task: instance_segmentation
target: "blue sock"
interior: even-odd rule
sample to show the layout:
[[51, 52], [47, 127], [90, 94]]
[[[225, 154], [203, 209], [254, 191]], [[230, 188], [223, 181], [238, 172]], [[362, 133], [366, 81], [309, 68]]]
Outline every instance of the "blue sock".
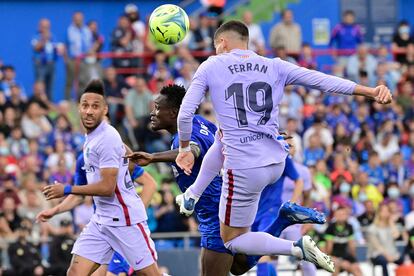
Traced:
[[262, 231], [268, 233], [275, 237], [279, 237], [281, 234], [281, 232], [289, 226], [291, 225], [290, 222], [285, 219], [286, 218], [281, 218], [278, 213], [278, 215], [274, 221], [267, 227]]
[[257, 266], [257, 276], [277, 276], [277, 273], [273, 264], [271, 263], [266, 262], [264, 263], [259, 263]]

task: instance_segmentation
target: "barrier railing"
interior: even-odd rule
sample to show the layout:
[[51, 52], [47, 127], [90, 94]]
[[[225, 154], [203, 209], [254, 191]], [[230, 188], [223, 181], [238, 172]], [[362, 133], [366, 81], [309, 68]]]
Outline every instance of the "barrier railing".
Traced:
[[[142, 54], [134, 53], [101, 52], [95, 55], [95, 57], [101, 60], [108, 59], [139, 59], [144, 62], [139, 63], [140, 65], [136, 67], [130, 67], [116, 68], [117, 74], [144, 74], [148, 65], [150, 64], [153, 59], [153, 53], [147, 52]], [[353, 49], [342, 49], [340, 50], [332, 48], [327, 48], [325, 49], [313, 49], [312, 54], [315, 59], [319, 57], [326, 56], [336, 57], [339, 56], [349, 56], [355, 53], [357, 51]], [[75, 61], [75, 81], [74, 85], [75, 91], [78, 91], [79, 79], [79, 71], [80, 65], [83, 60], [89, 56], [85, 54], [77, 57]], [[215, 54], [215, 52], [209, 51], [190, 51], [194, 58], [201, 58], [210, 56]], [[403, 49], [391, 51], [391, 53], [394, 57], [398, 54], [403, 54], [407, 52]], [[274, 50], [267, 50], [266, 55], [270, 57], [274, 56]], [[288, 52], [287, 54], [291, 56], [299, 56], [301, 52]], [[369, 53], [376, 55], [379, 51], [375, 49], [371, 49]], [[320, 64], [321, 68], [325, 64]]]

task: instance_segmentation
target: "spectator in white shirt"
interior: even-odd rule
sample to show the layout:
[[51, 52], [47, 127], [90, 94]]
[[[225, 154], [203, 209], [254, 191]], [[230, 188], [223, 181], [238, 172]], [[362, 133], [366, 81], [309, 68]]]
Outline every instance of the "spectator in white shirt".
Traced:
[[249, 33], [249, 42], [248, 47], [249, 49], [258, 53], [261, 55], [265, 54], [265, 42], [264, 38], [263, 33], [260, 26], [257, 24], [253, 23], [253, 16], [251, 12], [249, 11], [245, 11], [243, 15], [243, 22], [247, 25]]

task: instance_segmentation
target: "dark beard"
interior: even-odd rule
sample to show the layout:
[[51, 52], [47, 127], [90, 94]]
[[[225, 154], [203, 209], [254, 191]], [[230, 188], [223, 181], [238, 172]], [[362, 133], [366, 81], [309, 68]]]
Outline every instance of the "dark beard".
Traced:
[[102, 120], [102, 117], [101, 120], [97, 121], [96, 125], [92, 126], [94, 127], [89, 127], [85, 126], [84, 122], [83, 121], [82, 119], [81, 121], [83, 126], [86, 130], [87, 134], [91, 133], [93, 131], [101, 124]]

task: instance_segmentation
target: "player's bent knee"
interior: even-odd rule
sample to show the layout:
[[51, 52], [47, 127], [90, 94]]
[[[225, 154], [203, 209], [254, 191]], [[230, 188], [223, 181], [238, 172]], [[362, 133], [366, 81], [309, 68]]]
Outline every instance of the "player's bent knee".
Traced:
[[137, 271], [135, 271], [135, 275], [144, 276], [159, 276], [164, 274], [161, 274], [156, 263], [153, 263], [153, 264], [142, 269]]

